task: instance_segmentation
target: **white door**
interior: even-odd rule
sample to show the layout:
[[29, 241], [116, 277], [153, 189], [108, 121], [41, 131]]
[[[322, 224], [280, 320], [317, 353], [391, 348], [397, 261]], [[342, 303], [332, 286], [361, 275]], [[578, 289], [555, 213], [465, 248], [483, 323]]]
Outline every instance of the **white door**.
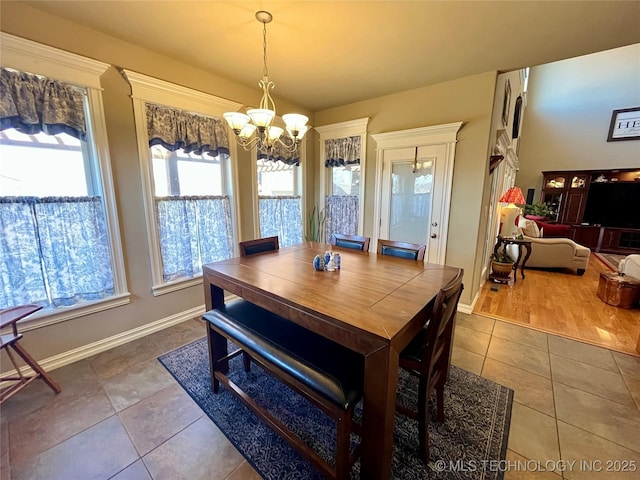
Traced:
[[379, 238], [427, 245], [425, 261], [433, 263], [444, 263], [444, 247], [442, 237], [443, 225], [446, 225], [448, 208], [444, 208], [449, 197], [446, 193], [449, 187], [446, 183], [446, 164], [447, 144], [440, 144], [418, 147], [389, 149], [384, 151], [383, 160], [381, 192], [380, 227]]

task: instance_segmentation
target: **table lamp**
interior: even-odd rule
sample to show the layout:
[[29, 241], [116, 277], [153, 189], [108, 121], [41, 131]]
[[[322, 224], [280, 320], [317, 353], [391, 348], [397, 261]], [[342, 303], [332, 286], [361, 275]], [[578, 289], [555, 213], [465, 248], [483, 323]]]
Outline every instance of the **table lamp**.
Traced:
[[525, 204], [526, 202], [522, 192], [520, 188], [515, 186], [508, 189], [499, 200], [500, 203], [507, 203], [508, 205], [503, 207], [501, 211], [501, 228], [500, 235], [504, 237], [516, 237], [519, 233], [517, 222], [519, 216], [521, 212], [520, 208], [515, 204]]

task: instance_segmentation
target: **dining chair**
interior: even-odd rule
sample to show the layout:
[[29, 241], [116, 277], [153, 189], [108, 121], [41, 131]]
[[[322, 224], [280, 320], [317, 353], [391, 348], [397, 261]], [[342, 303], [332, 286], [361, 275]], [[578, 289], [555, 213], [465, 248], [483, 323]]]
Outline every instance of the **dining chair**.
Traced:
[[419, 378], [417, 412], [400, 403], [396, 403], [396, 411], [418, 421], [420, 455], [426, 464], [429, 460], [429, 438], [428, 433], [429, 415], [428, 400], [435, 389], [436, 395], [436, 417], [439, 422], [444, 422], [444, 386], [447, 380], [450, 366], [453, 332], [458, 302], [463, 289], [462, 278], [464, 269], [460, 269], [457, 277], [439, 291], [433, 305], [432, 311], [427, 322], [422, 329], [401, 352], [399, 361], [400, 367]]
[[333, 233], [331, 237], [331, 245], [339, 247], [353, 249], [368, 252], [369, 250], [370, 237], [352, 235], [348, 235]]
[[270, 237], [267, 237], [251, 240], [239, 242], [240, 251], [240, 255], [244, 257], [268, 251], [274, 251], [279, 249], [279, 240], [278, 236], [274, 236]]
[[[0, 335], [0, 349], [6, 351], [8, 357], [15, 368], [16, 374], [1, 378], [0, 382], [11, 382], [12, 385], [2, 390], [0, 394], [0, 404], [14, 395], [37, 379], [42, 378], [45, 382], [56, 394], [62, 391], [60, 387], [19, 343], [23, 336], [19, 331], [18, 333], [17, 322], [41, 309], [41, 305], [22, 305], [0, 310], [0, 330], [11, 325], [11, 332]], [[27, 365], [34, 371], [34, 375], [27, 375], [23, 374], [11, 350], [18, 354]]]
[[382, 255], [386, 255], [415, 260], [420, 261], [424, 259], [426, 249], [426, 245], [395, 241], [383, 239], [378, 239], [378, 243], [377, 252]]

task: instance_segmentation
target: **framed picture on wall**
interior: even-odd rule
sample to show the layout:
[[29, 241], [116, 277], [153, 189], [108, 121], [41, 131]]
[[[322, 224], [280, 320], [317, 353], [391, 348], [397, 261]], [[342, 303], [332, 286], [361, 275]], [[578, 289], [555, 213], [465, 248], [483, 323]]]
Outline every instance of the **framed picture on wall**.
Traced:
[[640, 139], [640, 107], [613, 110], [607, 141], [636, 140]]
[[503, 101], [502, 120], [503, 126], [508, 126], [510, 104], [511, 92], [510, 82], [509, 79], [506, 79], [504, 93]]

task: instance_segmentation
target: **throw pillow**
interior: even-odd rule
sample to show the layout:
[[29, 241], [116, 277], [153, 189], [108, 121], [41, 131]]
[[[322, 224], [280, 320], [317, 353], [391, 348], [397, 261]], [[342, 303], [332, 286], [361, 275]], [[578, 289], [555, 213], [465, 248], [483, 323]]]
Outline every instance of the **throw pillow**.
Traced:
[[522, 230], [523, 234], [529, 237], [536, 238], [542, 237], [540, 231], [535, 221], [523, 218], [520, 218], [519, 226]]

